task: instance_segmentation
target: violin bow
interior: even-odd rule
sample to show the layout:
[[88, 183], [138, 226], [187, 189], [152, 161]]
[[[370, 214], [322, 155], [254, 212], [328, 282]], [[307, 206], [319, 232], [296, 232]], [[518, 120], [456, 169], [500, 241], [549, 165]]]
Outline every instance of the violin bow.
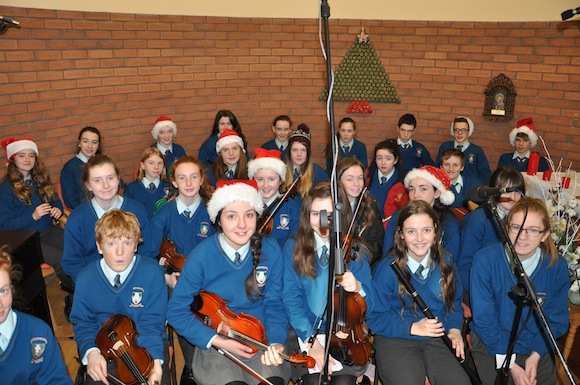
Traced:
[[267, 385], [274, 385], [269, 381], [253, 369], [243, 362], [237, 357], [231, 353], [225, 350], [220, 348], [216, 348], [217, 351], [229, 359], [258, 380]]

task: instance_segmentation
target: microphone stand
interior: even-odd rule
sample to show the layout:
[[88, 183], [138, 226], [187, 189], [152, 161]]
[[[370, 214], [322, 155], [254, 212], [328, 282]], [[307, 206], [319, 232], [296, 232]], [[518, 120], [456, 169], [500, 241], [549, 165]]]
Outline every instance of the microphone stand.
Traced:
[[340, 204], [338, 190], [338, 181], [336, 173], [336, 168], [338, 147], [338, 143], [335, 132], [334, 119], [333, 91], [332, 89], [333, 79], [329, 31], [329, 25], [328, 20], [330, 16], [330, 7], [327, 0], [321, 0], [321, 16], [323, 20], [324, 34], [324, 50], [326, 58], [327, 85], [328, 89], [327, 111], [328, 115], [332, 154], [331, 195], [334, 207], [333, 208], [330, 231], [330, 245], [329, 266], [326, 316], [326, 342], [324, 360], [324, 366], [321, 371], [320, 384], [330, 384], [328, 373], [330, 340], [330, 335], [333, 328], [334, 306], [334, 296], [335, 276], [344, 274], [344, 266], [342, 254], [340, 246], [342, 239], [342, 204]]
[[[525, 272], [520, 260], [516, 253], [515, 248], [508, 235], [506, 227], [502, 225], [503, 222], [499, 214], [497, 206], [491, 196], [488, 201], [494, 216], [504, 236], [506, 252], [507, 252], [513, 272], [518, 281], [517, 285], [512, 287], [512, 297], [516, 305], [516, 311], [513, 322], [508, 345], [508, 349], [504, 363], [498, 371], [496, 378], [495, 385], [507, 385], [509, 377], [509, 365], [515, 346], [518, 335], [518, 329], [524, 305], [530, 304], [540, 318], [544, 327], [557, 354], [560, 359], [568, 377], [572, 385], [577, 385], [568, 366], [558, 346], [552, 330], [544, 313], [543, 309], [538, 301], [534, 285], [529, 277]], [[528, 214], [527, 205], [527, 198], [520, 192], [526, 203], [526, 211], [523, 220], [524, 224]], [[523, 229], [523, 227], [516, 237], [516, 241]]]

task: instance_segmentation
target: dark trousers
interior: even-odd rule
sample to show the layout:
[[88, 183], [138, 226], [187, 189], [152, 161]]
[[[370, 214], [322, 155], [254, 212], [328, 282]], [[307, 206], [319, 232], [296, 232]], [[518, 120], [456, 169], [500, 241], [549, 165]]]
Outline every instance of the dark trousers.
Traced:
[[427, 340], [395, 339], [376, 335], [374, 344], [376, 361], [379, 377], [383, 385], [424, 385], [426, 376], [432, 385], [470, 385], [471, 381], [453, 354], [440, 338], [434, 338]]
[[[495, 356], [492, 356], [485, 345], [477, 335], [472, 330], [471, 334], [472, 352], [477, 365], [479, 375], [484, 385], [494, 385], [497, 373]], [[555, 366], [554, 355], [550, 352], [543, 355], [540, 359], [537, 370], [537, 385], [555, 385], [557, 381]], [[525, 369], [525, 361], [530, 355], [526, 355], [516, 354], [516, 363], [520, 366]], [[508, 384], [514, 385], [514, 382], [510, 374]]]

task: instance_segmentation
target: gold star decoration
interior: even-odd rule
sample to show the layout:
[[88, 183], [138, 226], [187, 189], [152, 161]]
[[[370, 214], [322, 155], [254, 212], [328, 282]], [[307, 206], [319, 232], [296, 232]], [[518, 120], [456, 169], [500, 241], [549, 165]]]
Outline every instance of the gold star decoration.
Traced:
[[358, 36], [357, 34], [358, 42], [359, 43], [364, 43], [368, 42], [369, 35], [365, 33], [365, 29], [363, 26], [361, 32]]

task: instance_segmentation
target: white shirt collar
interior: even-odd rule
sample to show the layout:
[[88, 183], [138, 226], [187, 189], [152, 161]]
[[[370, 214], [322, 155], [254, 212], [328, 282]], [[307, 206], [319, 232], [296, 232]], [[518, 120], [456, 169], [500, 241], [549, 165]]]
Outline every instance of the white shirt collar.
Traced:
[[158, 142], [157, 141], [156, 147], [162, 152], [163, 156], [167, 150], [170, 150], [172, 154], [173, 153], [173, 149], [172, 144], [168, 147], [165, 147]]
[[79, 159], [84, 163], [85, 163], [89, 160], [88, 159], [81, 151], [79, 151], [76, 156]]
[[148, 188], [150, 183], [153, 183], [155, 186], [155, 188], [158, 188], [160, 183], [160, 179], [159, 177], [151, 181], [145, 177], [143, 177], [141, 181], [141, 182], [146, 189]]
[[177, 210], [180, 215], [188, 208], [190, 212], [192, 217], [199, 207], [201, 202], [201, 198], [198, 194], [198, 196], [195, 202], [193, 202], [190, 206], [186, 206], [183, 202], [179, 196], [178, 196], [176, 200], [176, 204]]
[[222, 249], [229, 259], [233, 262], [235, 261], [235, 253], [237, 252], [241, 255], [241, 260], [244, 261], [250, 249], [250, 240], [244, 245], [237, 250], [233, 248], [226, 242], [224, 233], [219, 233], [218, 240], [220, 245]]
[[455, 182], [453, 181], [451, 181], [451, 185], [457, 185], [457, 184], [461, 186], [462, 188], [464, 184], [463, 179], [461, 174], [460, 173]]
[[470, 143], [468, 140], [461, 144], [456, 141], [454, 141], [454, 148], [457, 149], [457, 146], [461, 145], [462, 146], [463, 146], [461, 151], [464, 152], [465, 152], [468, 147], [469, 147]]
[[286, 148], [287, 150], [288, 144], [288, 140], [287, 140], [284, 142], [279, 141], [276, 137], [275, 141], [276, 145], [278, 148], [279, 149], [283, 144], [285, 150]]
[[393, 176], [395, 171], [395, 167], [393, 167], [393, 169], [387, 174], [386, 175], [384, 174], [379, 170], [378, 171], [378, 180], [381, 181], [381, 177], [386, 177], [387, 179], [387, 181]]
[[397, 139], [397, 143], [399, 146], [408, 144], [412, 146], [412, 139], [411, 139], [407, 142], [406, 143], [404, 142], [398, 137]]
[[277, 191], [268, 201], [264, 203], [268, 208], [280, 195], [279, 191], [278, 193]]
[[12, 309], [10, 309], [9, 313], [6, 319], [0, 326], [0, 334], [2, 337], [3, 341], [0, 341], [0, 344], [4, 344], [0, 347], [5, 351], [11, 339], [14, 332], [16, 326], [17, 318], [16, 312]]
[[529, 159], [531, 152], [529, 149], [523, 156], [521, 155], [516, 151], [514, 153], [512, 157], [512, 159], [515, 159], [519, 157], [521, 158], [525, 158]]
[[315, 249], [317, 256], [321, 255], [322, 249], [323, 246], [327, 246], [328, 250], [330, 256], [330, 242], [324, 241], [314, 230], [313, 232], [315, 240]]
[[419, 265], [423, 265], [423, 270], [421, 274], [425, 279], [428, 275], [429, 271], [430, 259], [429, 261], [430, 255], [430, 251], [432, 250], [429, 250], [427, 254], [422, 260], [421, 262], [417, 262], [416, 260], [411, 257], [407, 255], [407, 265], [412, 273], [415, 274], [415, 273], [419, 267]]
[[[521, 261], [522, 266], [524, 269], [525, 273], [529, 276], [531, 276], [537, 267], [541, 259], [541, 249], [538, 247], [535, 252], [532, 256], [525, 260]], [[508, 260], [508, 262], [510, 262], [509, 260], [510, 259], [506, 251], [506, 257]]]
[[124, 199], [122, 196], [117, 195], [114, 203], [111, 208], [105, 211], [97, 202], [95, 197], [91, 199], [91, 203], [96, 213], [98, 218], [100, 219], [105, 213], [115, 209], [121, 209]]
[[110, 268], [106, 263], [104, 258], [101, 258], [100, 262], [100, 266], [104, 274], [111, 285], [111, 286], [115, 286], [114, 285], [115, 278], [118, 273], [120, 276], [120, 281], [122, 285], [130, 273], [131, 272], [136, 261], [136, 256], [134, 255], [132, 260], [128, 267], [122, 272], [117, 272]]
[[351, 148], [352, 150], [352, 147], [354, 143], [354, 139], [351, 139], [348, 143], [344, 143], [343, 141], [339, 139], [340, 145], [341, 147], [348, 146], [350, 150]]

